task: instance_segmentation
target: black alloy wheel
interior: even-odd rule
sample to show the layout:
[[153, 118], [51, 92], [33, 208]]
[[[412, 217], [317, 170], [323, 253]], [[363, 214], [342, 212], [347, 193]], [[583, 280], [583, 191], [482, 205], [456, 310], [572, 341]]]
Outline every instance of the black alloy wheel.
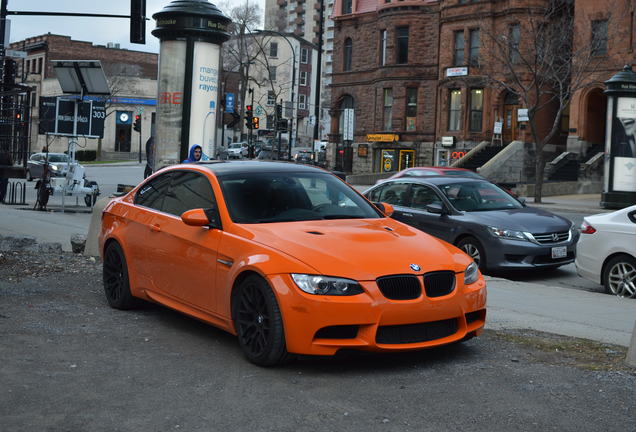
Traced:
[[232, 314], [241, 349], [248, 360], [253, 363], [260, 366], [270, 366], [284, 363], [288, 360], [282, 317], [274, 294], [266, 281], [255, 275], [247, 277], [236, 289], [232, 303]]
[[103, 272], [103, 281], [105, 294], [108, 302], [111, 307], [117, 309], [125, 310], [133, 308], [137, 303], [130, 291], [127, 263], [121, 246], [116, 242], [112, 242], [107, 245], [104, 255]]
[[484, 252], [483, 247], [477, 239], [473, 237], [466, 237], [457, 243], [457, 247], [460, 249], [473, 259], [476, 264], [478, 265], [481, 272], [485, 273], [487, 269], [486, 262], [486, 257]]

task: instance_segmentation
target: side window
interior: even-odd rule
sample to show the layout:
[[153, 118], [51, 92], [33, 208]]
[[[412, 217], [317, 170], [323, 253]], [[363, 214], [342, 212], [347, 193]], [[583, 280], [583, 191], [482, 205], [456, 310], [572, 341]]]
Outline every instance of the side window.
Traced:
[[414, 184], [411, 189], [412, 197], [410, 205], [411, 208], [425, 210], [427, 205], [435, 203], [441, 204], [441, 200], [434, 190], [427, 186]]
[[135, 196], [134, 203], [138, 205], [158, 210], [161, 210], [161, 206], [165, 195], [169, 187], [172, 173], [167, 173], [156, 177], [149, 181], [140, 188]]
[[383, 188], [377, 201], [381, 202], [385, 202], [392, 205], [403, 206], [406, 204], [407, 198], [407, 194], [409, 185], [405, 183], [392, 183]]
[[163, 211], [174, 215], [179, 216], [184, 212], [192, 209], [201, 208], [211, 208], [216, 207], [215, 201], [212, 189], [208, 180], [204, 175], [193, 172], [180, 171], [173, 174], [172, 182], [164, 200], [162, 207]]

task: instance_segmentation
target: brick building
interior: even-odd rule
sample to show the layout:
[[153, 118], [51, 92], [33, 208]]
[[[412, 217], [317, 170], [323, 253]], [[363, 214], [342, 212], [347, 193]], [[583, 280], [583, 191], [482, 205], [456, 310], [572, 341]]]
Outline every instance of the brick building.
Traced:
[[[104, 135], [102, 142], [102, 158], [136, 158], [139, 138], [138, 133], [132, 131], [132, 118], [141, 111], [142, 121], [141, 137], [144, 142], [150, 136], [154, 124], [157, 86], [158, 54], [122, 49], [116, 43], [105, 46], [94, 45], [89, 42], [72, 40], [70, 37], [48, 33], [12, 43], [10, 49], [26, 52], [26, 58], [17, 60], [17, 81], [35, 87], [36, 93], [32, 100], [31, 152], [39, 151], [47, 142], [46, 135], [38, 135], [38, 115], [39, 97], [44, 96], [63, 96], [52, 65], [51, 60], [100, 60], [112, 91], [112, 98], [106, 105], [106, 116]], [[67, 151], [67, 140], [63, 138], [49, 138], [49, 151]], [[98, 139], [88, 139], [79, 142], [87, 150], [95, 150], [98, 146]]]
[[[332, 159], [352, 153], [350, 168], [343, 159], [338, 162], [339, 168], [358, 173], [392, 171], [411, 165], [445, 165], [453, 162], [453, 157], [461, 157], [480, 142], [498, 140], [504, 145], [515, 140], [532, 143], [530, 131], [519, 110], [526, 108], [518, 96], [493, 82], [493, 78], [513, 87], [512, 77], [504, 73], [501, 60], [517, 50], [523, 55], [532, 49], [530, 16], [546, 4], [545, 0], [472, 1], [465, 0], [337, 0], [334, 7], [335, 34], [334, 39], [334, 70], [332, 92]], [[580, 151], [604, 140], [605, 104], [602, 82], [618, 71], [624, 64], [635, 63], [634, 2], [629, 0], [611, 0], [611, 6], [591, 0], [563, 2], [565, 8], [575, 8], [574, 50], [593, 43], [605, 42], [606, 47], [597, 51], [591, 66], [598, 72], [589, 79], [591, 86], [575, 94], [570, 107], [562, 116], [560, 132], [552, 139], [549, 148], [554, 154], [569, 148]], [[344, 108], [355, 108], [355, 134], [351, 148], [342, 140]], [[540, 133], [544, 135], [554, 119], [555, 104], [541, 108], [535, 115]], [[506, 41], [507, 47], [496, 46], [496, 39]], [[409, 149], [414, 152], [414, 158], [405, 159]], [[390, 143], [373, 140], [396, 140]], [[522, 81], [531, 79], [520, 74]]]

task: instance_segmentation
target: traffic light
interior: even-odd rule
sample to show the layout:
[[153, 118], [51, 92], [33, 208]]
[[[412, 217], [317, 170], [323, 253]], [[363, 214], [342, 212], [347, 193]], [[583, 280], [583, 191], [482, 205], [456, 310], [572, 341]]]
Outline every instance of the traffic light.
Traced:
[[252, 125], [253, 129], [259, 129], [259, 117], [253, 117], [252, 120]]
[[136, 115], [135, 118], [133, 125], [133, 129], [138, 132], [141, 132], [141, 117], [140, 115]]
[[246, 128], [251, 129], [253, 125], [253, 114], [252, 105], [246, 105], [245, 119], [246, 123]]
[[130, 43], [145, 44], [145, 34], [146, 24], [145, 20], [146, 8], [146, 0], [131, 0], [130, 27]]

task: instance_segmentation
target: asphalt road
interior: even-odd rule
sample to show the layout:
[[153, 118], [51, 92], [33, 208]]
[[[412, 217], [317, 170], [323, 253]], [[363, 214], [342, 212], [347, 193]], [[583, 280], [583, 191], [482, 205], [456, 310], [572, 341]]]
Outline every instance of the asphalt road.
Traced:
[[[109, 309], [103, 296], [99, 266], [78, 255], [22, 256], [17, 265], [10, 254], [0, 266], [0, 384], [0, 430], [7, 431], [281, 431], [349, 431], [534, 431], [585, 432], [634, 430], [636, 406], [636, 375], [605, 358], [619, 349], [611, 346], [594, 347], [592, 364], [577, 356], [569, 357], [564, 347], [572, 340], [541, 338], [541, 345], [523, 343], [531, 336], [530, 332], [489, 332], [464, 344], [420, 352], [392, 355], [348, 353], [332, 358], [304, 358], [279, 368], [256, 368], [242, 357], [235, 337], [155, 304], [125, 312]], [[573, 351], [588, 350], [584, 344]]]

